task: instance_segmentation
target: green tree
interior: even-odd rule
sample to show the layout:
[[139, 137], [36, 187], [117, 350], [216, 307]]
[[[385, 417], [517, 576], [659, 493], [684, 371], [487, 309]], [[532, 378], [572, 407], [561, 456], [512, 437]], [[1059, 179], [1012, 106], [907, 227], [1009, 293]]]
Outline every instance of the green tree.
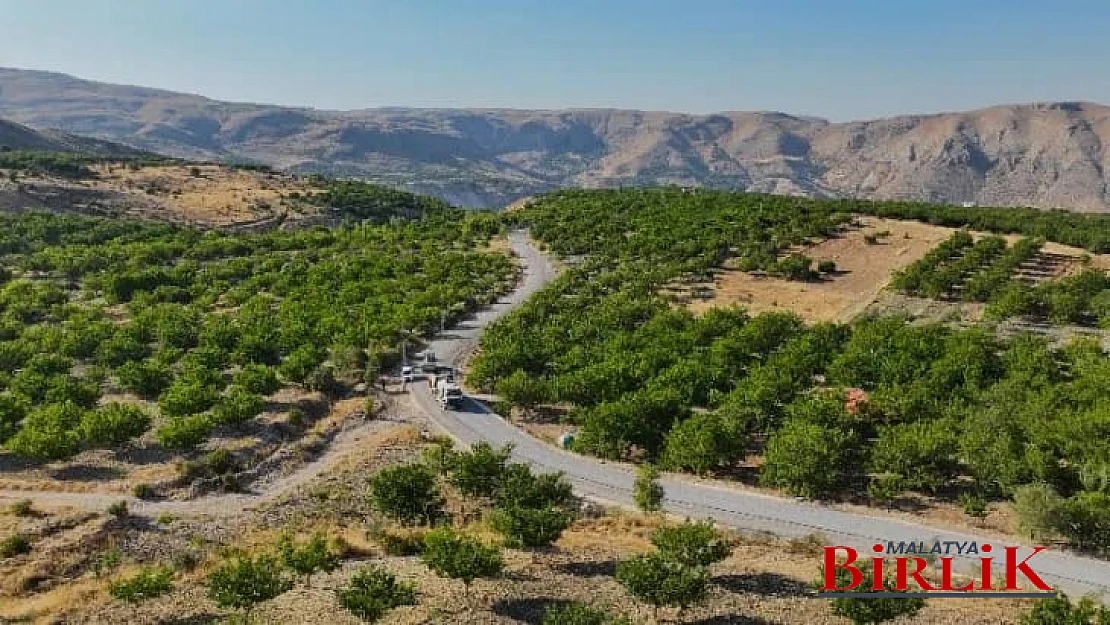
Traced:
[[220, 398], [219, 389], [215, 386], [207, 384], [200, 380], [193, 380], [180, 378], [171, 385], [161, 396], [158, 403], [162, 413], [169, 417], [184, 417], [197, 414], [206, 411], [216, 404]]
[[137, 406], [113, 402], [84, 413], [78, 426], [78, 432], [85, 445], [108, 448], [119, 446], [134, 438], [141, 436], [150, 428], [151, 416]]
[[1084, 492], [1076, 494], [1060, 503], [1052, 516], [1055, 530], [1068, 539], [1069, 543], [1083, 550], [1101, 554], [1110, 549], [1110, 495], [1100, 492]]
[[278, 552], [286, 567], [304, 577], [306, 584], [310, 581], [312, 575], [319, 571], [330, 572], [335, 570], [341, 563], [340, 555], [332, 551], [325, 536], [317, 531], [306, 544], [297, 544], [289, 534], [283, 534], [278, 543]]
[[542, 508], [530, 508], [518, 506], [512, 506], [505, 508], [500, 508], [494, 511], [491, 517], [491, 527], [505, 537], [507, 546], [517, 548], [539, 548], [548, 546], [557, 540], [573, 521], [573, 515], [564, 510], [550, 507]]
[[248, 621], [251, 610], [258, 604], [279, 596], [291, 588], [292, 584], [283, 576], [281, 566], [272, 557], [263, 555], [254, 557], [244, 555], [235, 557], [219, 566], [210, 573], [206, 582], [209, 597], [221, 608], [240, 609], [244, 610]]
[[3, 444], [18, 432], [21, 424], [29, 411], [26, 402], [8, 393], [0, 393], [0, 444]]
[[717, 412], [711, 412], [694, 415], [676, 425], [667, 435], [661, 462], [664, 467], [674, 470], [689, 470], [703, 475], [741, 459], [745, 452], [748, 439], [747, 433], [733, 422]]
[[77, 429], [85, 413], [83, 409], [73, 404], [54, 404], [32, 411], [27, 417], [19, 431], [4, 444], [8, 449], [18, 455], [35, 460], [46, 461], [68, 459], [80, 450], [81, 439]]
[[634, 502], [640, 511], [646, 513], [655, 513], [662, 510], [665, 497], [665, 492], [660, 480], [660, 473], [653, 465], [646, 463], [639, 466], [637, 477], [634, 484]]
[[761, 483], [768, 486], [785, 488], [789, 493], [812, 498], [831, 494], [845, 487], [849, 469], [856, 454], [858, 443], [853, 432], [837, 427], [832, 427], [798, 419], [792, 419], [773, 435], [767, 446], [766, 459], [760, 477]]
[[1037, 600], [1031, 610], [1023, 615], [1020, 621], [1021, 625], [1105, 625], [1110, 622], [1110, 609], [1098, 604], [1090, 598], [1084, 598], [1077, 604], [1073, 604], [1065, 594], [1059, 593], [1055, 597]]
[[497, 449], [483, 441], [476, 444], [469, 450], [458, 454], [452, 463], [449, 480], [463, 495], [474, 497], [495, 497], [502, 486], [512, 450], [511, 445]]
[[245, 423], [262, 413], [266, 405], [266, 400], [261, 396], [243, 387], [231, 387], [226, 396], [220, 399], [218, 403], [213, 407], [212, 414], [215, 423], [230, 425]]
[[468, 593], [470, 586], [476, 579], [496, 576], [502, 571], [504, 564], [499, 549], [492, 547], [487, 547], [474, 538], [460, 534], [449, 528], [441, 528], [430, 531], [425, 537], [425, 545], [421, 558], [427, 567], [441, 577], [447, 577], [463, 581]]
[[154, 360], [146, 360], [144, 361], [130, 361], [119, 367], [115, 372], [122, 387], [144, 399], [155, 399], [171, 384], [173, 377], [173, 372], [167, 364]]
[[364, 622], [376, 622], [391, 610], [397, 607], [417, 604], [417, 593], [414, 584], [398, 581], [395, 575], [376, 566], [368, 565], [359, 570], [351, 579], [347, 586], [336, 591], [340, 605]]
[[956, 424], [946, 420], [937, 420], [895, 425], [880, 428], [878, 440], [873, 445], [870, 455], [870, 469], [873, 473], [893, 475], [905, 487], [933, 494], [958, 474], [958, 430]]
[[519, 463], [510, 463], [506, 467], [501, 484], [496, 495], [496, 504], [501, 507], [520, 507], [537, 509], [550, 507], [564, 508], [571, 504], [573, 497], [572, 487], [562, 473], [533, 473], [527, 464]]
[[658, 621], [658, 608], [665, 606], [674, 606], [683, 609], [702, 599], [707, 592], [709, 581], [709, 574], [704, 568], [687, 566], [659, 554], [645, 554], [621, 563], [617, 568], [616, 579], [632, 595], [637, 599], [653, 606]]
[[264, 396], [270, 395], [283, 387], [273, 367], [253, 363], [243, 365], [241, 370], [235, 375], [233, 380], [234, 384], [245, 389], [251, 393]]
[[[893, 620], [901, 616], [912, 616], [924, 607], [925, 602], [923, 598], [898, 597], [895, 591], [890, 591], [893, 596], [876, 598], [840, 597], [831, 600], [830, 607], [833, 614], [847, 618], [857, 625], [871, 625]], [[838, 569], [836, 573], [837, 587], [844, 588], [851, 584], [850, 574], [846, 570]], [[872, 572], [865, 563], [859, 566], [866, 580], [872, 578]], [[885, 584], [888, 589], [897, 585], [894, 579], [888, 579]]]
[[716, 530], [711, 522], [693, 523], [688, 521], [680, 525], [661, 526], [652, 533], [651, 541], [663, 556], [687, 566], [696, 567], [705, 567], [725, 559], [732, 553], [732, 543]]
[[167, 448], [185, 450], [192, 449], [206, 440], [212, 431], [212, 420], [205, 414], [185, 417], [173, 417], [163, 423], [155, 432], [155, 437], [159, 444]]
[[395, 520], [408, 524], [430, 524], [444, 515], [443, 505], [444, 501], [436, 484], [435, 476], [429, 468], [421, 464], [409, 464], [385, 468], [370, 478], [370, 503], [375, 510]]
[[535, 379], [520, 369], [510, 375], [498, 381], [496, 385], [496, 393], [503, 400], [514, 406], [522, 408], [526, 413], [530, 413], [536, 406], [549, 400], [550, 391], [547, 385], [541, 380]]

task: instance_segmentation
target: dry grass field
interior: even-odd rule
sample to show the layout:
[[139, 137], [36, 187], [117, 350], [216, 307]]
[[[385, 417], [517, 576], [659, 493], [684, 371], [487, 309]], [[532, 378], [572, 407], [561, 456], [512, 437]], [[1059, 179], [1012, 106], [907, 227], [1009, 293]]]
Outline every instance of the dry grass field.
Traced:
[[[868, 217], [858, 219], [860, 227], [847, 230], [843, 234], [797, 250], [816, 261], [830, 260], [836, 263], [837, 273], [814, 282], [800, 282], [739, 271], [726, 266], [711, 284], [694, 285], [677, 290], [692, 311], [701, 312], [714, 307], [740, 305], [753, 314], [771, 311], [791, 311], [810, 322], [847, 321], [865, 311], [895, 307], [873, 305], [889, 297], [883, 292], [893, 275], [923, 257], [928, 251], [951, 235], [955, 229], [917, 222]], [[1092, 255], [1081, 249], [1048, 242], [1042, 250], [1038, 265], [1049, 268], [1034, 279], [1044, 279], [1072, 272], [1082, 266], [1082, 259], [1089, 256], [1091, 266], [1110, 270], [1110, 255]], [[950, 316], [973, 319], [982, 309], [981, 305], [922, 301], [919, 307], [906, 311], [935, 318]], [[708, 297], [689, 297], [696, 290], [702, 290]], [[1012, 243], [1021, 237], [1012, 235], [1005, 237]]]
[[9, 177], [10, 172], [0, 169], [0, 210], [16, 211], [30, 209], [114, 215], [204, 227], [226, 227], [247, 226], [272, 220], [292, 220], [317, 215], [318, 209], [295, 199], [319, 191], [304, 178], [278, 173], [214, 165], [151, 165], [132, 167], [121, 164], [103, 164], [90, 167], [96, 174], [95, 178], [74, 180], [47, 175]]

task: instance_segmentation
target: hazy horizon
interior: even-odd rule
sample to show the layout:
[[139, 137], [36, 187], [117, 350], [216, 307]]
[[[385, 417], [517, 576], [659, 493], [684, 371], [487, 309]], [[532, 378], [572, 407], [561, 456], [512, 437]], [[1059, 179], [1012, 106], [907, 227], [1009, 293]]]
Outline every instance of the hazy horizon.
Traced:
[[1048, 6], [1024, 1], [967, 4], [944, 0], [923, 8], [857, 0], [830, 6], [811, 0], [771, 8], [724, 1], [638, 3], [622, 0], [596, 5], [577, 0], [556, 4], [491, 0], [469, 7], [438, 1], [408, 3], [332, 1], [275, 6], [256, 0], [225, 3], [201, 0], [184, 5], [117, 0], [29, 3], [1, 0], [6, 20], [0, 27], [0, 66], [65, 73], [82, 79], [191, 93], [219, 100], [345, 111], [376, 108], [625, 109], [702, 114], [735, 111], [764, 111], [841, 121], [974, 109], [998, 105], [1067, 101], [1110, 102], [1110, 76], [1100, 64], [1106, 53], [1102, 35], [1110, 24], [1110, 5], [1079, 0]]

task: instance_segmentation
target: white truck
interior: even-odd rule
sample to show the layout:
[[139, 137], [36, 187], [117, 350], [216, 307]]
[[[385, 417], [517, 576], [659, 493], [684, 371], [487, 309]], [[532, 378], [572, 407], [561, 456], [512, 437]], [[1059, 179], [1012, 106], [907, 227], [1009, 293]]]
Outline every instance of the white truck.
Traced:
[[436, 354], [431, 351], [426, 351], [421, 355], [420, 370], [424, 373], [435, 373], [438, 367]]
[[453, 409], [458, 408], [462, 401], [464, 396], [463, 392], [460, 386], [454, 382], [446, 378], [442, 378], [437, 381], [434, 389], [435, 397], [445, 409]]

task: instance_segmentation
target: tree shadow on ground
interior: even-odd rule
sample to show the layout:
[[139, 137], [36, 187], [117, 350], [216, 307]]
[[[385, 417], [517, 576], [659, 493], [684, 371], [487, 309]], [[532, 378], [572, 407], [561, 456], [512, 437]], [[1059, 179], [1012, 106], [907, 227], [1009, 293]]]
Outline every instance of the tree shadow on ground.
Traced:
[[165, 620], [158, 620], [159, 625], [211, 625], [215, 623], [223, 622], [224, 618], [222, 615], [211, 613], [204, 613], [195, 615], [183, 617], [170, 618]]
[[738, 614], [727, 615], [710, 617], [691, 622], [687, 625], [773, 625], [773, 622], [757, 616], [750, 616]]
[[73, 464], [51, 471], [51, 477], [61, 481], [73, 481], [86, 482], [105, 481], [118, 479], [122, 477], [124, 473], [119, 468], [80, 464]]
[[806, 582], [774, 573], [756, 573], [732, 574], [718, 576], [713, 579], [715, 584], [732, 592], [737, 593], [754, 594], [767, 597], [787, 597], [808, 596], [812, 595], [812, 586]]
[[493, 613], [499, 616], [510, 618], [528, 625], [542, 625], [545, 613], [551, 609], [568, 605], [572, 602], [563, 599], [544, 597], [531, 597], [518, 599], [505, 599], [495, 602], [491, 608]]
[[554, 565], [552, 568], [559, 572], [577, 577], [611, 577], [615, 576], [618, 562], [615, 560], [607, 560], [605, 561], [578, 561], [570, 562]]

